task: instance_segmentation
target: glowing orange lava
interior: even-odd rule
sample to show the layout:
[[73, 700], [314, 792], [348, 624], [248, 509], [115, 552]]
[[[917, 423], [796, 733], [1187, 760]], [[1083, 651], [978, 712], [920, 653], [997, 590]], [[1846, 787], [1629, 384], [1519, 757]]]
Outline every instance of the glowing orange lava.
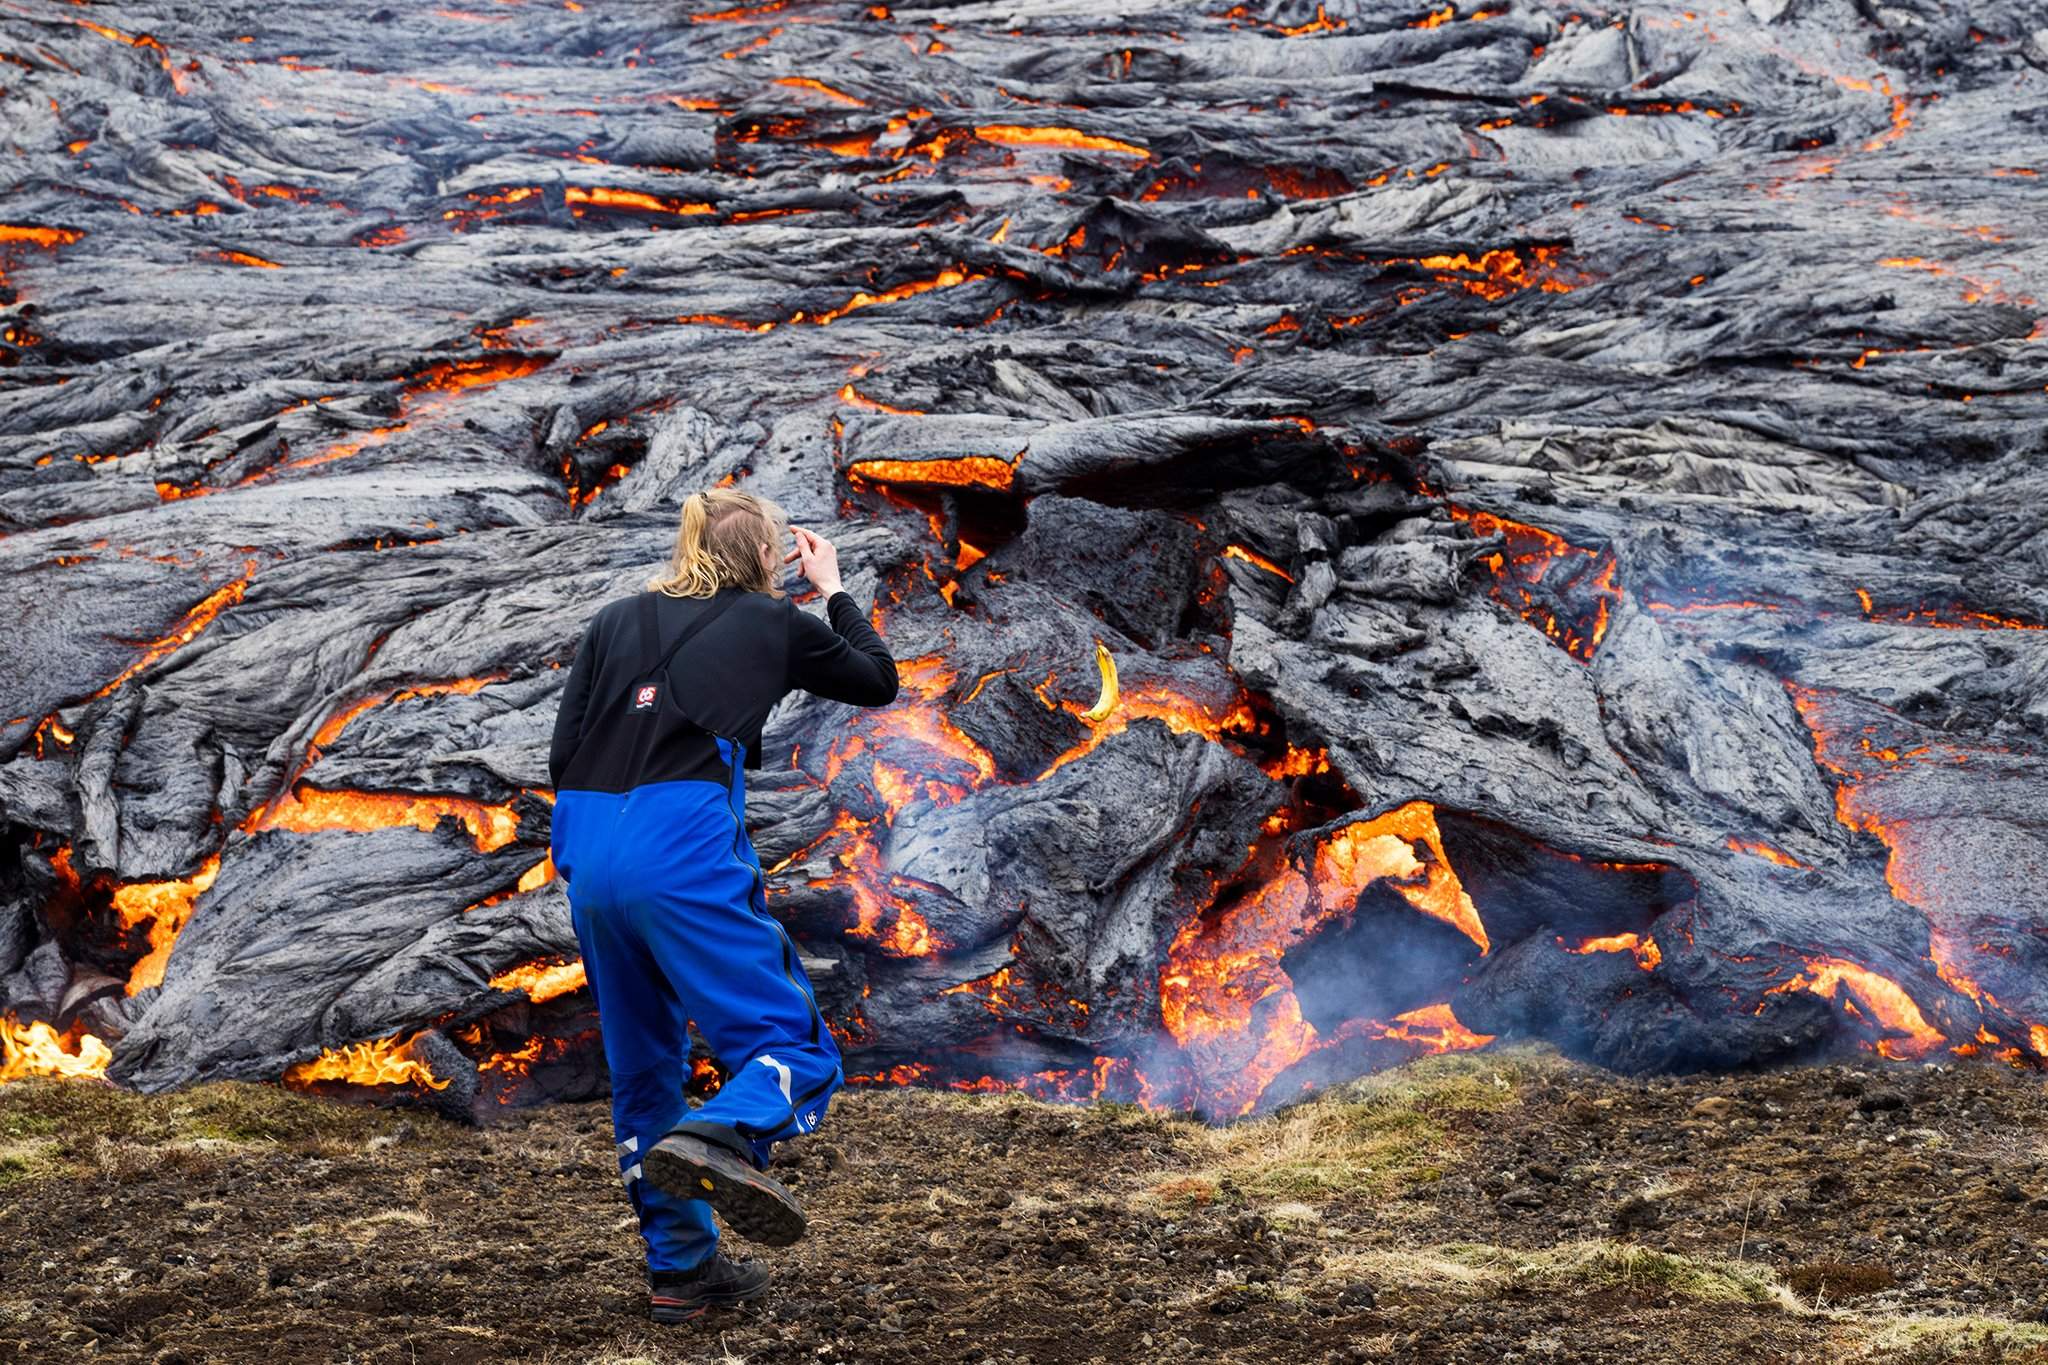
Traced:
[[1805, 971], [1768, 990], [1767, 995], [1805, 990], [1835, 1001], [1844, 989], [1887, 1031], [1905, 1036], [1881, 1038], [1875, 1046], [1880, 1054], [1893, 1059], [1916, 1059], [1947, 1043], [1943, 1033], [1929, 1025], [1917, 1004], [1896, 982], [1857, 964], [1830, 957], [1807, 957]]
[[304, 833], [331, 830], [363, 832], [409, 825], [424, 831], [432, 831], [443, 817], [454, 816], [466, 826], [481, 852], [492, 852], [515, 839], [519, 816], [510, 805], [489, 806], [463, 797], [319, 789], [301, 784], [252, 816], [243, 826], [250, 832], [275, 829]]
[[975, 136], [988, 142], [1012, 146], [1064, 148], [1068, 149], [1110, 151], [1147, 158], [1151, 155], [1148, 148], [1104, 136], [1088, 134], [1075, 129], [1062, 127], [1038, 127], [1002, 124], [976, 125]]
[[125, 989], [128, 995], [162, 983], [165, 966], [177, 936], [191, 916], [197, 898], [213, 885], [219, 873], [221, 858], [217, 852], [192, 877], [168, 881], [124, 884], [113, 891], [112, 904], [124, 929], [148, 924], [148, 953], [132, 967]]
[[96, 698], [108, 695], [138, 673], [192, 641], [225, 609], [242, 601], [257, 569], [257, 559], [251, 558], [245, 561], [243, 576], [215, 590], [190, 609], [182, 619], [169, 633], [146, 646], [143, 655], [92, 696]]

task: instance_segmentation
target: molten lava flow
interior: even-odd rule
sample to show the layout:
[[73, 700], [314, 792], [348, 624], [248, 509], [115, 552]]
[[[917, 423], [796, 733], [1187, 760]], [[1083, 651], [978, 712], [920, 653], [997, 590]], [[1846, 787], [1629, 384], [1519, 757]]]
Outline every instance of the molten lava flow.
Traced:
[[1290, 583], [1295, 581], [1293, 575], [1272, 561], [1241, 545], [1231, 544], [1224, 547], [1223, 556], [1251, 564]]
[[1532, 288], [1551, 293], [1569, 293], [1584, 281], [1567, 280], [1561, 264], [1564, 248], [1557, 246], [1535, 246], [1526, 249], [1527, 254], [1512, 248], [1487, 250], [1476, 258], [1462, 252], [1416, 257], [1390, 258], [1386, 265], [1411, 264], [1436, 272], [1438, 282], [1454, 285], [1489, 301], [1497, 301]]
[[[1415, 801], [1377, 818], [1348, 825], [1329, 838], [1316, 851], [1314, 873], [1326, 912], [1347, 912], [1367, 885], [1384, 877], [1407, 879], [1419, 871], [1427, 872], [1421, 884], [1400, 886], [1401, 895], [1420, 911], [1455, 928], [1473, 941], [1482, 955], [1490, 951], [1490, 941], [1476, 909], [1449, 865], [1431, 805]], [[1425, 846], [1433, 857], [1427, 865], [1417, 863], [1412, 853], [1415, 843]]]
[[834, 101], [854, 107], [866, 107], [866, 101], [812, 78], [800, 77], [784, 77], [773, 81], [775, 85], [788, 88], [809, 90], [821, 94]]
[[1087, 755], [1109, 738], [1124, 731], [1133, 720], [1149, 718], [1162, 720], [1174, 734], [1196, 733], [1213, 742], [1220, 742], [1226, 733], [1254, 731], [1258, 723], [1247, 698], [1241, 694], [1221, 711], [1210, 704], [1184, 697], [1165, 683], [1147, 683], [1134, 689], [1123, 687], [1116, 679], [1113, 660], [1105, 661], [1108, 652], [1098, 644], [1098, 667], [1103, 673], [1103, 688], [1094, 704], [1086, 708], [1071, 700], [1060, 705], [1090, 725], [1089, 735], [1053, 760], [1038, 780]]
[[1661, 951], [1653, 938], [1643, 937], [1631, 931], [1613, 935], [1586, 939], [1575, 945], [1565, 944], [1566, 952], [1578, 955], [1600, 952], [1628, 952], [1634, 955], [1639, 967], [1646, 971], [1653, 970], [1662, 962]]
[[1006, 491], [1011, 488], [1022, 452], [1007, 461], [991, 456], [970, 456], [923, 460], [863, 459], [848, 464], [846, 473], [850, 480], [860, 483], [939, 486], [944, 487], [983, 487]]
[[11, 1015], [0, 1015], [0, 1084], [38, 1075], [65, 1078], [102, 1078], [111, 1060], [111, 1050], [100, 1038], [75, 1027], [61, 1033], [42, 1020], [21, 1024]]
[[[1622, 592], [1615, 582], [1618, 565], [1611, 551], [1582, 548], [1539, 528], [1453, 504], [1448, 508], [1454, 519], [1469, 522], [1476, 536], [1504, 535], [1506, 552], [1488, 555], [1484, 561], [1496, 577], [1491, 595], [1583, 662], [1589, 661], [1603, 639]], [[1591, 608], [1582, 608], [1577, 619], [1560, 623], [1556, 609], [1566, 605], [1565, 594], [1592, 597]], [[1552, 570], [1561, 564], [1565, 570], [1552, 577]]]
[[92, 695], [94, 699], [108, 695], [138, 673], [192, 641], [225, 609], [242, 601], [257, 568], [257, 559], [246, 559], [243, 576], [215, 590], [190, 609], [178, 624], [166, 635], [148, 644], [142, 656], [111, 681]]
[[436, 1078], [427, 1066], [411, 1053], [411, 1038], [401, 1043], [396, 1035], [384, 1039], [362, 1042], [324, 1051], [317, 1058], [288, 1067], [282, 1078], [287, 1087], [302, 1089], [321, 1082], [341, 1082], [366, 1086], [416, 1084], [435, 1090], [445, 1089], [451, 1082]]
[[[1275, 1075], [1307, 1054], [1318, 1041], [1315, 1028], [1304, 1020], [1280, 960], [1298, 941], [1350, 911], [1366, 887], [1385, 878], [1413, 907], [1462, 931], [1485, 953], [1490, 945], [1478, 915], [1446, 859], [1431, 805], [1416, 801], [1370, 820], [1356, 821], [1331, 834], [1315, 850], [1308, 876], [1290, 865], [1219, 914], [1198, 916], [1185, 923], [1171, 944], [1159, 988], [1161, 1019], [1170, 1036], [1194, 1057], [1207, 1086], [1226, 1110], [1247, 1112]], [[1428, 864], [1416, 857], [1419, 844], [1431, 855]]]
[[1785, 852], [1763, 842], [1743, 839], [1729, 835], [1725, 845], [1731, 850], [1758, 857], [1788, 868], [1805, 869], [1810, 866], [1802, 863]]
[[[346, 458], [410, 428], [416, 422], [450, 408], [454, 396], [470, 389], [485, 388], [537, 372], [551, 362], [549, 357], [512, 354], [500, 354], [477, 358], [438, 363], [408, 380], [400, 395], [398, 420], [391, 426], [372, 429], [360, 440], [338, 444], [316, 454], [255, 472], [240, 481], [248, 485], [284, 469], [308, 468]], [[211, 489], [192, 489], [187, 492], [216, 491]]]
[[185, 879], [121, 885], [113, 892], [112, 903], [124, 930], [148, 924], [148, 952], [132, 967], [125, 990], [131, 996], [144, 988], [162, 984], [165, 966], [177, 936], [191, 916], [197, 898], [212, 886], [219, 873], [221, 858], [216, 852], [194, 876]]
[[1475, 1033], [1463, 1026], [1448, 1003], [1438, 1003], [1402, 1013], [1385, 1025], [1367, 1025], [1367, 1035], [1422, 1044], [1427, 1051], [1437, 1053], [1481, 1048], [1493, 1042], [1496, 1036]]
[[84, 233], [80, 230], [42, 226], [0, 223], [0, 243], [22, 242], [46, 249], [54, 249], [60, 246], [72, 244], [82, 239]]
[[[985, 274], [967, 272], [964, 268], [949, 268], [930, 278], [917, 280], [889, 288], [878, 294], [861, 291], [840, 307], [816, 315], [807, 319], [818, 325], [826, 325], [859, 309], [897, 301], [935, 290], [950, 288], [988, 278]], [[793, 323], [806, 320], [806, 315], [800, 311], [789, 320]]]
[[1767, 990], [1767, 995], [1805, 990], [1834, 1001], [1844, 988], [1887, 1031], [1905, 1036], [1878, 1040], [1875, 1050], [1891, 1059], [1914, 1059], [1925, 1055], [1948, 1041], [1942, 1033], [1928, 1024], [1918, 1005], [1897, 983], [1862, 966], [1833, 957], [1806, 957], [1807, 971]]
[[1908, 625], [1941, 629], [2000, 629], [2030, 631], [2048, 629], [2045, 625], [1965, 608], [1957, 605], [1915, 608], [1876, 608], [1868, 590], [1858, 589], [1858, 595], [1865, 619], [1888, 624]]
[[491, 978], [488, 984], [494, 990], [525, 992], [532, 1003], [539, 1004], [584, 988], [587, 984], [585, 967], [580, 958], [566, 961], [548, 958], [513, 967]]
[[1048, 147], [1081, 150], [1113, 151], [1148, 159], [1151, 154], [1148, 148], [1102, 136], [1088, 134], [1072, 128], [990, 124], [975, 126], [975, 136], [985, 141], [1009, 146]]
[[564, 192], [564, 201], [574, 217], [583, 217], [589, 207], [618, 210], [659, 213], [681, 216], [697, 216], [714, 214], [716, 210], [712, 204], [666, 198], [643, 192], [607, 187], [569, 186]]
[[853, 406], [867, 410], [902, 415], [925, 415], [922, 410], [897, 407], [867, 397], [859, 393], [850, 382], [843, 386], [839, 393], [841, 401]]
[[347, 725], [363, 712], [384, 704], [398, 702], [436, 695], [470, 695], [495, 682], [502, 681], [506, 675], [498, 673], [480, 677], [459, 679], [450, 682], [428, 683], [377, 694], [361, 699], [329, 717], [316, 733], [313, 742], [314, 749], [324, 749], [331, 745]]
[[430, 833], [444, 817], [453, 816], [466, 825], [480, 852], [491, 852], [514, 840], [520, 817], [510, 805], [489, 806], [463, 797], [319, 789], [301, 784], [257, 812], [242, 827], [249, 832], [276, 829], [302, 833], [332, 830], [363, 832], [409, 825]]

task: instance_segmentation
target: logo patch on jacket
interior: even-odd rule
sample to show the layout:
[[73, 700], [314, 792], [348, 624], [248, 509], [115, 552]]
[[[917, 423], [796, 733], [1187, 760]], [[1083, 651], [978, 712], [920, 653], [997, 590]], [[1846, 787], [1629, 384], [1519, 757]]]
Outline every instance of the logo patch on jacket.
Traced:
[[651, 684], [638, 687], [633, 696], [632, 709], [636, 711], [644, 710], [653, 708], [656, 704], [658, 696], [658, 685]]

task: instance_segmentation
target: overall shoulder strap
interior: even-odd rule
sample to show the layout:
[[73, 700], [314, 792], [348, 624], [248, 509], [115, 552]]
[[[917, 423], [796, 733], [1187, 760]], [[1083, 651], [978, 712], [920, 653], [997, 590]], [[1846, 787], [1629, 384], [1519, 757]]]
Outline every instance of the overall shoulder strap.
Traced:
[[[701, 631], [714, 622], [740, 598], [742, 592], [723, 592], [711, 599], [670, 645], [660, 652], [654, 664], [646, 673], [661, 673], [680, 648]], [[658, 626], [653, 603], [654, 593], [645, 594], [644, 619], [653, 623], [646, 632], [651, 646], [658, 647]]]
[[671, 643], [664, 648], [660, 645], [658, 609], [655, 592], [649, 591], [641, 595], [638, 606], [643, 648], [655, 657], [652, 666], [636, 671], [625, 688], [606, 698], [603, 704], [586, 709], [582, 730], [562, 771], [570, 769], [596, 724], [602, 723], [618, 704], [626, 700], [639, 680], [661, 673], [682, 646], [726, 612], [742, 594], [738, 592], [722, 592], [710, 600]]

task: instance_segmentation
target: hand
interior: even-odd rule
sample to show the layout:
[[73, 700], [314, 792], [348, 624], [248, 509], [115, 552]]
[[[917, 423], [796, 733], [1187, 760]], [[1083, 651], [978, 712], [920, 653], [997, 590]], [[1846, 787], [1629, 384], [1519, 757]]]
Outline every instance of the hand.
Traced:
[[843, 589], [837, 561], [836, 549], [831, 542], [803, 528], [793, 526], [792, 533], [797, 548], [785, 559], [785, 563], [797, 561], [801, 575], [811, 582], [826, 600]]

